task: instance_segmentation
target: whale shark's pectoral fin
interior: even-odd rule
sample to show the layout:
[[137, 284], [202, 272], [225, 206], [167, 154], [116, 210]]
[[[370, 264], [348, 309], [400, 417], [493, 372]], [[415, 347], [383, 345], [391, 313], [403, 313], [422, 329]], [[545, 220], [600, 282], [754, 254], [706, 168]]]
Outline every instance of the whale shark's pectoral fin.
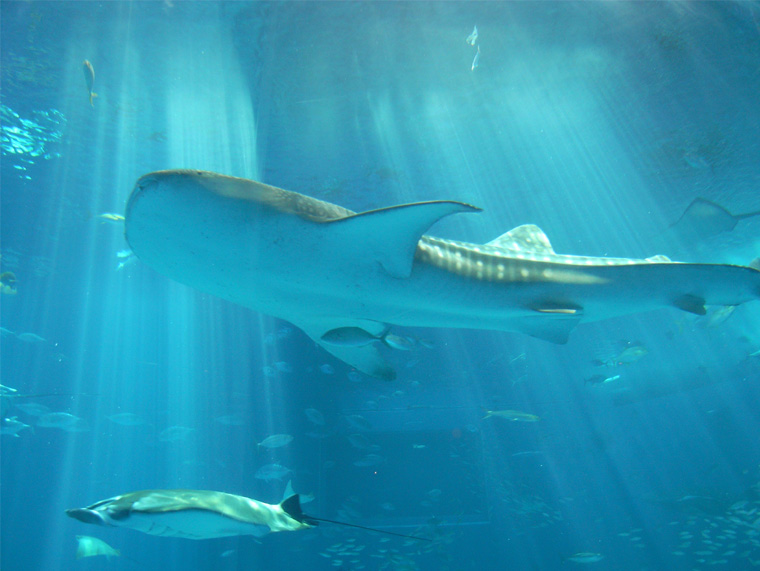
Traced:
[[424, 233], [438, 220], [448, 215], [461, 212], [480, 212], [479, 208], [464, 203], [451, 201], [432, 201], [401, 205], [364, 212], [327, 222], [331, 227], [332, 239], [340, 244], [341, 255], [358, 261], [370, 259], [379, 262], [387, 273], [396, 278], [405, 278], [410, 276], [418, 242]]
[[305, 322], [301, 319], [289, 320], [300, 328], [317, 344], [331, 354], [365, 374], [384, 380], [393, 380], [397, 377], [394, 370], [384, 359], [377, 348], [376, 344], [371, 343], [360, 346], [351, 346], [337, 345], [324, 342], [321, 338], [329, 331], [346, 327], [358, 327], [377, 337], [387, 330], [387, 326], [383, 323], [367, 320], [361, 320], [341, 318], [329, 319], [325, 318], [318, 321]]

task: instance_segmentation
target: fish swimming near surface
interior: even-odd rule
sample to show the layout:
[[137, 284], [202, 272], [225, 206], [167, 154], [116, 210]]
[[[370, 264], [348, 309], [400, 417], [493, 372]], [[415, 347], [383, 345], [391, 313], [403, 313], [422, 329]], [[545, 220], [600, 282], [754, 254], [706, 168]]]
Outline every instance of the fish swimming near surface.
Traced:
[[297, 325], [319, 345], [361, 372], [388, 380], [396, 376], [374, 342], [359, 346], [327, 344], [323, 338], [342, 328], [359, 328], [376, 337], [390, 326], [468, 328], [518, 332], [562, 344], [578, 324], [671, 306], [703, 316], [707, 305], [736, 305], [760, 298], [760, 271], [754, 267], [711, 264], [674, 263], [664, 256], [638, 259], [557, 255], [545, 234], [535, 225], [522, 225], [483, 245], [423, 235], [436, 221], [448, 215], [481, 210], [461, 202], [433, 201], [387, 207], [356, 214], [347, 208], [253, 181], [198, 170], [175, 170], [149, 173], [138, 180], [127, 203], [125, 234], [132, 251], [148, 266], [181, 283]]
[[93, 87], [95, 76], [94, 69], [92, 65], [88, 60], [84, 60], [83, 65], [83, 71], [86, 83], [89, 99], [90, 104], [94, 107], [93, 99], [97, 97], [97, 93], [93, 93]]

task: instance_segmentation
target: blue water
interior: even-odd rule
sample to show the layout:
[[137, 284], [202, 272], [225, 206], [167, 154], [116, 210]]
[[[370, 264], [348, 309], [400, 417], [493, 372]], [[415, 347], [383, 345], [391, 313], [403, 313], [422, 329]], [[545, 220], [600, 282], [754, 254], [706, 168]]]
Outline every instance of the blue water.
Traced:
[[[404, 329], [402, 334], [426, 341], [409, 352], [383, 350], [400, 374], [390, 383], [363, 376], [322, 350], [293, 325], [228, 303], [171, 281], [129, 255], [121, 221], [105, 221], [103, 213], [121, 214], [136, 179], [147, 172], [172, 168], [204, 169], [259, 180], [361, 211], [406, 202], [446, 199], [478, 204], [484, 212], [450, 217], [430, 230], [436, 236], [483, 243], [522, 223], [538, 224], [559, 253], [630, 258], [664, 254], [681, 261], [746, 264], [760, 255], [760, 218], [743, 219], [733, 230], [712, 234], [669, 230], [695, 197], [704, 197], [736, 213], [760, 211], [760, 7], [755, 3], [534, 3], [201, 3], [165, 2], [2, 2], [2, 211], [0, 271], [16, 275], [15, 293], [1, 293], [3, 416], [30, 426], [1, 437], [0, 565], [4, 571], [75, 569], [568, 569], [752, 569], [760, 564], [760, 357], [760, 303], [742, 304], [723, 322], [715, 307], [703, 318], [669, 308], [578, 326], [567, 345], [554, 345], [516, 333]], [[296, 492], [315, 495], [303, 508], [308, 514], [432, 540], [415, 541], [325, 523], [314, 529], [247, 537], [194, 541], [86, 525], [63, 512], [137, 489], [185, 488], [219, 490], [277, 504], [289, 479]], [[77, 535], [96, 536], [123, 554], [76, 559]], [[519, 410], [540, 417], [535, 423], [483, 417], [485, 410]], [[274, 450], [256, 445], [271, 434], [291, 434], [294, 441]], [[277, 479], [262, 480], [260, 469], [272, 463], [289, 469]], [[82, 66], [89, 59], [95, 72], [91, 107]], [[582, 551], [604, 558], [588, 564], [562, 560]], [[307, 408], [321, 412], [324, 426], [309, 420]], [[477, 24], [476, 46], [464, 41]]]

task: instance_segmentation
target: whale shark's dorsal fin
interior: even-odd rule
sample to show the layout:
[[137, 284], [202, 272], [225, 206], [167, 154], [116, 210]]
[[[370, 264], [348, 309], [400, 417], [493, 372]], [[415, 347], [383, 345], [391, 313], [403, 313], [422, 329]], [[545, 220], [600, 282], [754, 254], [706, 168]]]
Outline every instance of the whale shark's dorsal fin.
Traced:
[[341, 245], [341, 255], [348, 259], [364, 260], [373, 259], [381, 264], [386, 272], [395, 278], [406, 278], [410, 276], [418, 242], [424, 233], [438, 220], [450, 214], [462, 212], [480, 212], [479, 208], [464, 203], [452, 201], [433, 201], [399, 205], [365, 212], [326, 222], [330, 226], [333, 240]]
[[548, 238], [544, 232], [537, 226], [532, 224], [527, 224], [516, 227], [486, 244], [486, 245], [508, 250], [522, 252], [528, 252], [543, 255], [556, 255]]

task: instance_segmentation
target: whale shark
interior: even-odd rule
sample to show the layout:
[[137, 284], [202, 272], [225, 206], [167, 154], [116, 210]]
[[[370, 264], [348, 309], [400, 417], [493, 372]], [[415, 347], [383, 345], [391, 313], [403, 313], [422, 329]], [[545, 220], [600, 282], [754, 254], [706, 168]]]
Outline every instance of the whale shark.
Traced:
[[293, 323], [324, 349], [355, 368], [374, 377], [391, 380], [396, 375], [374, 343], [331, 343], [344, 337], [330, 332], [365, 330], [368, 338], [382, 338], [391, 326], [463, 328], [519, 332], [556, 343], [565, 343], [578, 324], [671, 306], [703, 316], [707, 305], [736, 305], [760, 298], [760, 266], [676, 263], [664, 256], [636, 259], [556, 254], [545, 232], [533, 224], [521, 225], [482, 245], [425, 235], [434, 222], [456, 213], [475, 213], [481, 209], [463, 202], [440, 200], [398, 205], [357, 213], [341, 206], [250, 180], [199, 170], [169, 170], [146, 174], [137, 181], [125, 209], [125, 236], [135, 256], [161, 274], [199, 290]]
[[298, 495], [293, 495], [278, 504], [269, 504], [245, 497], [216, 491], [179, 489], [175, 490], [149, 490], [133, 492], [100, 501], [85, 508], [68, 509], [67, 515], [84, 523], [127, 528], [158, 536], [175, 537], [198, 540], [231, 536], [250, 535], [261, 537], [271, 532], [292, 531], [311, 528], [316, 523], [302, 513]]

